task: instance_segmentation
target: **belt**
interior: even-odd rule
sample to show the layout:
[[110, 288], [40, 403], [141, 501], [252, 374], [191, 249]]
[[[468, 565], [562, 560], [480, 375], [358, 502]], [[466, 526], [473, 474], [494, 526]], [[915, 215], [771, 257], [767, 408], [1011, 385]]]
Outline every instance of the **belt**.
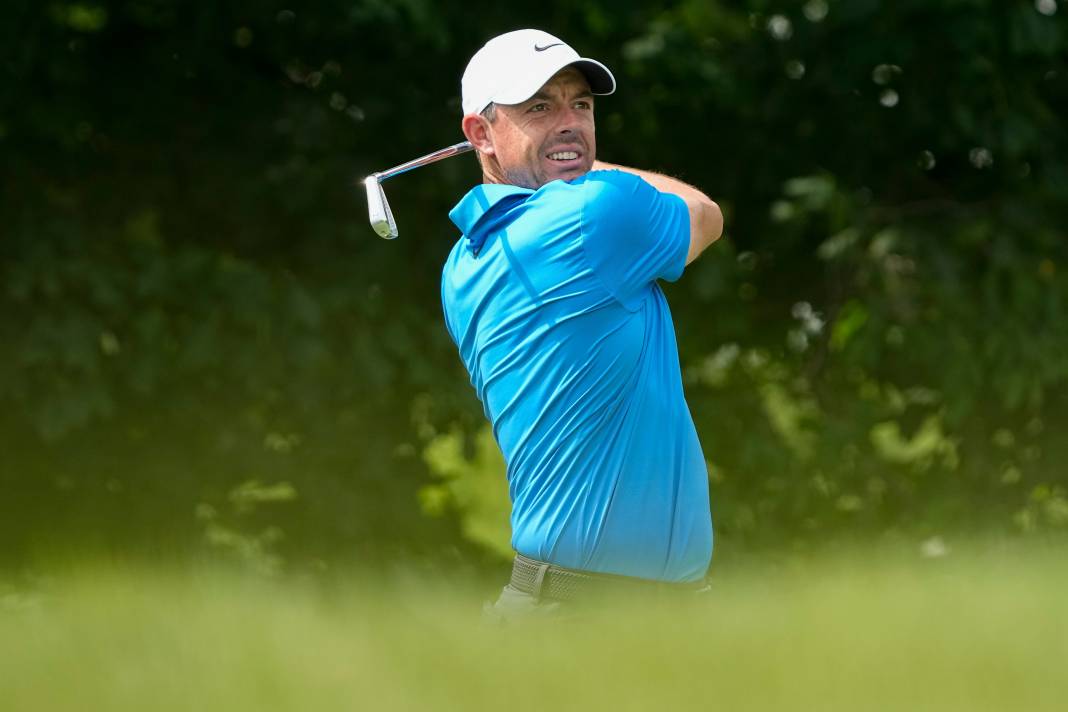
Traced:
[[702, 592], [708, 588], [704, 580], [689, 582], [666, 582], [612, 574], [595, 573], [565, 568], [539, 561], [517, 554], [514, 560], [510, 585], [521, 592], [529, 594], [538, 599], [549, 599], [559, 601], [573, 601], [590, 598], [597, 595], [626, 594], [692, 593]]

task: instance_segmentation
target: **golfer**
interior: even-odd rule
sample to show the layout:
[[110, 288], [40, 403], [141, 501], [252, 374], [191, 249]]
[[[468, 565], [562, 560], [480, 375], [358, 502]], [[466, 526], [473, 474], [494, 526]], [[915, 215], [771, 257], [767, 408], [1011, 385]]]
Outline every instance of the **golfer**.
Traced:
[[603, 590], [697, 590], [710, 562], [713, 541], [706, 464], [684, 396], [674, 331], [668, 304], [656, 281], [679, 279], [685, 267], [722, 234], [722, 215], [717, 205], [697, 189], [667, 176], [596, 161], [595, 97], [615, 92], [615, 78], [602, 63], [583, 57], [557, 37], [529, 28], [493, 38], [471, 58], [462, 79], [462, 131], [477, 151], [484, 178], [449, 213], [462, 234], [443, 268], [442, 297], [446, 326], [458, 348], [507, 465], [515, 559], [512, 577], [493, 609], [505, 617], [554, 610]]

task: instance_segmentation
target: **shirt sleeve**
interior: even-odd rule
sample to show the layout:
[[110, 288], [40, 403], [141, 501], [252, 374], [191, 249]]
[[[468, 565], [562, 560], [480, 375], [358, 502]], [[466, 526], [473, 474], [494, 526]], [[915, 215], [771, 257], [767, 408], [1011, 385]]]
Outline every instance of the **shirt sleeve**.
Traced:
[[637, 309], [641, 300], [657, 279], [673, 281], [681, 277], [689, 249], [690, 235], [689, 212], [682, 198], [659, 191], [638, 176], [618, 170], [590, 172], [586, 177], [581, 222], [583, 246], [595, 272], [611, 293], [628, 309]]

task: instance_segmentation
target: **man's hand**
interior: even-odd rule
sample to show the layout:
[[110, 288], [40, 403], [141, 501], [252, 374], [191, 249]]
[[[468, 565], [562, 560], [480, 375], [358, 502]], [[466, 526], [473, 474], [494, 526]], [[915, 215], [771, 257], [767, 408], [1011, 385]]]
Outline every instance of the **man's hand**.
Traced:
[[595, 160], [590, 170], [619, 170], [633, 174], [641, 178], [660, 191], [676, 195], [683, 199], [688, 208], [690, 216], [690, 243], [686, 261], [687, 265], [697, 258], [704, 250], [722, 235], [723, 227], [723, 217], [718, 205], [698, 189], [683, 182], [665, 175]]

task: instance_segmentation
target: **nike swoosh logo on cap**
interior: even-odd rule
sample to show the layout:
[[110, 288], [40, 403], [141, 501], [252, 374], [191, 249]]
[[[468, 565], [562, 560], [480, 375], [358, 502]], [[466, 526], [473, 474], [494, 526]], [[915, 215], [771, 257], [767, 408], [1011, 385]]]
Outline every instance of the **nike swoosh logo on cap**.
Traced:
[[537, 44], [533, 45], [536, 52], [541, 52], [555, 46], [561, 46], [563, 45], [562, 41], [557, 43], [551, 44], [544, 46], [538, 46]]

